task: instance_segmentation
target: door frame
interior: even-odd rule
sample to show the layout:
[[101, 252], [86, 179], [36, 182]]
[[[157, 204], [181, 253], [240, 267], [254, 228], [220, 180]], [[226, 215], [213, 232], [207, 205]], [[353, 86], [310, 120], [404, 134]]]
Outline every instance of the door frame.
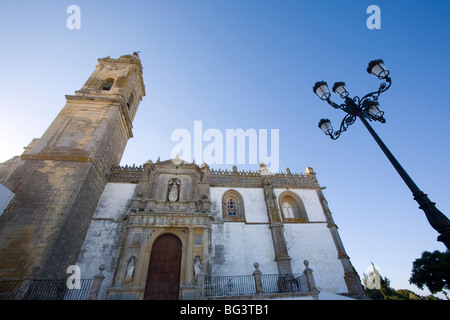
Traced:
[[164, 230], [156, 230], [151, 236], [145, 248], [145, 258], [142, 270], [144, 271], [141, 280], [141, 300], [144, 300], [145, 291], [147, 283], [148, 273], [153, 247], [154, 242], [161, 236], [167, 234], [171, 234], [177, 237], [181, 242], [181, 254], [180, 277], [178, 299], [182, 298], [181, 297], [181, 288], [183, 283], [185, 283], [185, 272], [183, 271], [186, 267], [186, 234], [179, 230], [166, 230], [164, 227]]

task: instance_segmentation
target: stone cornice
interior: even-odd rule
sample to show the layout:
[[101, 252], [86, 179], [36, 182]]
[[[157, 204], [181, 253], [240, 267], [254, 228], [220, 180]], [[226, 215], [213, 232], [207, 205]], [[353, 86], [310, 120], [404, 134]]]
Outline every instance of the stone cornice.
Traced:
[[77, 91], [75, 95], [65, 95], [67, 102], [72, 101], [84, 101], [89, 100], [89, 105], [94, 101], [98, 101], [103, 103], [108, 101], [112, 105], [116, 105], [119, 109], [122, 121], [128, 134], [128, 138], [133, 138], [132, 127], [132, 121], [126, 109], [126, 105], [125, 98], [122, 94], [104, 95], [98, 95], [90, 93], [82, 93], [81, 91]]
[[313, 172], [308, 174], [296, 173], [291, 173], [288, 168], [286, 173], [275, 173], [261, 174], [261, 172], [247, 171], [237, 171], [234, 167], [233, 171], [223, 170], [220, 169], [216, 170], [210, 170], [210, 183], [212, 187], [216, 186], [239, 187], [262, 187], [264, 182], [265, 181], [269, 181], [274, 188], [282, 187], [299, 188], [318, 188], [320, 187]]
[[[219, 169], [217, 170], [213, 169], [209, 170], [208, 179], [210, 180], [204, 181], [210, 183], [211, 187], [247, 187], [262, 188], [264, 181], [269, 181], [274, 188], [303, 188], [314, 189], [321, 188], [312, 169], [311, 168], [307, 174], [299, 173], [291, 173], [288, 168], [285, 173], [265, 174], [255, 171], [237, 171], [235, 166], [232, 171]], [[144, 171], [144, 166], [127, 166], [115, 167], [111, 169], [111, 173], [109, 177], [109, 182], [122, 182], [137, 183], [142, 176]]]
[[60, 153], [50, 153], [30, 154], [24, 153], [19, 157], [23, 160], [29, 160], [52, 161], [56, 161], [79, 162], [87, 162], [92, 163], [98, 174], [98, 175], [102, 181], [105, 185], [109, 181], [105, 176], [100, 168], [97, 160], [91, 157], [82, 155], [67, 155]]
[[131, 166], [125, 165], [127, 166], [119, 166], [111, 168], [110, 173], [108, 177], [108, 181], [111, 182], [119, 182], [138, 183], [139, 179], [141, 179], [144, 170], [142, 165], [137, 167], [135, 165]]

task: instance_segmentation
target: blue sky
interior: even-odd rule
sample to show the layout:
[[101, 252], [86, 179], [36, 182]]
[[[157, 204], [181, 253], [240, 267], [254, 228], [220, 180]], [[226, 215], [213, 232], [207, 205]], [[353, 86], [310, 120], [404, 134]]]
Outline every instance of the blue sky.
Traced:
[[[153, 1], [0, 1], [0, 36], [2, 47], [0, 54], [0, 112], [0, 162], [20, 154], [33, 138], [40, 137], [65, 104], [65, 94], [72, 94], [81, 87], [93, 71], [99, 57], [110, 56], [114, 58], [140, 50], [147, 95], [142, 101], [134, 123], [134, 137], [129, 142], [121, 164], [141, 164], [148, 160], [168, 159], [176, 142], [171, 141], [171, 132], [182, 127], [193, 133], [194, 121], [202, 121], [203, 129], [216, 128], [225, 134], [226, 129], [279, 129], [279, 171], [304, 172], [307, 166], [313, 167], [322, 186], [348, 255], [361, 277], [373, 261], [396, 289], [407, 288], [420, 292], [408, 283], [413, 262], [424, 251], [445, 250], [406, 186], [361, 123], [357, 122], [335, 142], [329, 139], [316, 127], [320, 118], [329, 118], [337, 129], [344, 113], [319, 100], [312, 91], [315, 81], [326, 80], [330, 87], [337, 81], [345, 81], [351, 96], [361, 96], [378, 88], [380, 81], [366, 72], [367, 62], [381, 57], [391, 72], [393, 86], [378, 99], [388, 122], [371, 124], [417, 184], [446, 215], [450, 216], [449, 119], [450, 113], [447, 95], [450, 85], [448, 56], [450, 51], [450, 1], [330, 1], [193, 0]], [[66, 26], [67, 6], [77, 4], [81, 10], [81, 30], [69, 30]], [[381, 30], [369, 30], [366, 25], [368, 5], [377, 4], [381, 10]], [[259, 170], [258, 165], [238, 165], [238, 169]], [[215, 168], [228, 168], [232, 166], [211, 164]], [[340, 104], [340, 99], [334, 94], [331, 99]]]

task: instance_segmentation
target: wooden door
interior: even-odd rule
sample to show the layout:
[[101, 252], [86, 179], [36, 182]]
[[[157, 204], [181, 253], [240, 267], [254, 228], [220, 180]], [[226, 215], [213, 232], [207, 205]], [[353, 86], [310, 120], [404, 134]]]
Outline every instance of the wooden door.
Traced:
[[144, 298], [146, 300], [175, 300], [179, 298], [179, 292], [181, 265], [182, 247], [180, 239], [176, 236], [172, 234], [165, 234], [156, 239], [153, 245], [151, 255], [145, 291]]

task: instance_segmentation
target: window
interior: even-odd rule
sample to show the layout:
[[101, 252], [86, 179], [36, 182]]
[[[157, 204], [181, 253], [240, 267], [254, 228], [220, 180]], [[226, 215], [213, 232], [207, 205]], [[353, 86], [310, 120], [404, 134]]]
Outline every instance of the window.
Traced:
[[293, 192], [285, 191], [280, 195], [279, 200], [281, 211], [282, 217], [284, 221], [289, 222], [308, 222], [306, 211], [303, 203], [299, 196]]
[[130, 109], [133, 103], [134, 97], [132, 93], [131, 93], [127, 102], [127, 108]]
[[227, 212], [228, 216], [236, 216], [236, 199], [235, 199], [232, 197], [230, 197], [227, 203]]
[[245, 221], [245, 217], [243, 201], [242, 197], [237, 191], [233, 190], [228, 190], [223, 196], [223, 217], [224, 221], [235, 221], [239, 222]]
[[282, 208], [284, 217], [290, 219], [294, 219], [295, 217], [292, 204], [286, 200], [282, 203]]
[[102, 90], [109, 91], [112, 87], [114, 83], [114, 79], [110, 78], [106, 79], [105, 78], [105, 82], [104, 80], [102, 87]]

